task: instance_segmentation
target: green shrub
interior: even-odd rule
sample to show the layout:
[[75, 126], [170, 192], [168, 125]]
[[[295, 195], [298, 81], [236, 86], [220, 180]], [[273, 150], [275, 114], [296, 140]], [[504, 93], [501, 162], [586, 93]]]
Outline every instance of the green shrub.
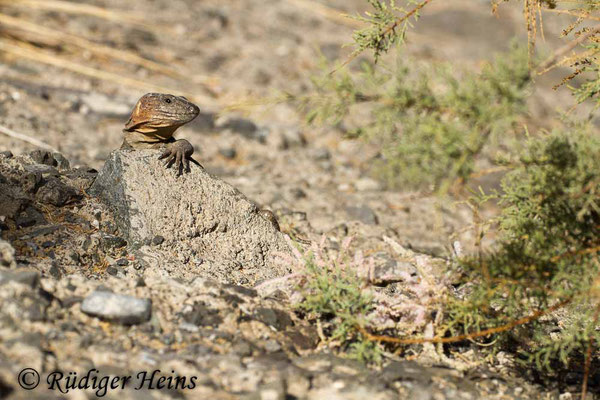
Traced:
[[380, 348], [378, 344], [364, 339], [358, 328], [367, 324], [367, 316], [373, 309], [373, 302], [371, 297], [362, 286], [362, 281], [356, 276], [357, 268], [344, 254], [349, 244], [348, 240], [341, 256], [337, 260], [333, 260], [324, 255], [322, 249], [315, 249], [301, 256], [297, 256], [296, 263], [300, 263], [304, 272], [304, 279], [299, 289], [303, 296], [302, 301], [297, 305], [297, 309], [307, 314], [308, 318], [316, 320], [323, 337], [329, 343], [350, 357], [366, 362], [379, 362], [381, 358]]
[[[374, 170], [390, 187], [435, 188], [443, 190], [456, 179], [466, 180], [473, 171], [477, 157], [498, 142], [500, 137], [514, 132], [518, 122], [526, 113], [525, 103], [530, 81], [526, 50], [515, 45], [509, 53], [498, 56], [493, 63], [486, 64], [480, 72], [452, 71], [450, 66], [417, 65], [413, 60], [400, 59], [393, 70], [364, 64], [361, 73], [351, 75], [348, 71], [340, 71], [334, 76], [327, 74], [314, 81], [316, 93], [302, 100], [309, 121], [338, 123], [353, 115], [357, 107], [370, 111], [350, 133], [354, 136], [361, 136], [379, 145], [381, 149], [381, 158], [375, 162]], [[413, 74], [420, 66], [421, 72]]]
[[[581, 352], [592, 338], [597, 344], [600, 339], [600, 332], [595, 329], [598, 324], [596, 309], [600, 303], [600, 265], [598, 256], [600, 249], [600, 139], [587, 132], [576, 131], [568, 133], [556, 133], [529, 140], [514, 170], [505, 177], [503, 184], [504, 193], [498, 196], [502, 209], [498, 222], [500, 234], [496, 249], [490, 253], [461, 261], [464, 282], [470, 293], [464, 299], [451, 302], [448, 311], [448, 329], [454, 334], [476, 331], [509, 324], [521, 318], [537, 313], [542, 317], [532, 319], [527, 336], [528, 340], [518, 340], [518, 349], [529, 355], [528, 361], [535, 360], [539, 367], [550, 367], [550, 361], [558, 358], [567, 364], [574, 352]], [[544, 311], [558, 304], [565, 304], [563, 309], [544, 315]], [[515, 340], [515, 330], [510, 330], [499, 338]]]

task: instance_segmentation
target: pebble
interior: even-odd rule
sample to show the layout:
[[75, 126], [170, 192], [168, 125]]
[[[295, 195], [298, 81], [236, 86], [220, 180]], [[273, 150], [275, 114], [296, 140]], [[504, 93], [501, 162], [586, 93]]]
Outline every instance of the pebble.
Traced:
[[49, 181], [38, 190], [37, 195], [40, 202], [51, 204], [55, 206], [60, 207], [73, 202], [79, 200], [81, 197], [77, 190], [63, 183], [59, 179], [55, 178]]
[[233, 159], [236, 157], [237, 153], [237, 151], [233, 148], [221, 148], [223, 149], [219, 149], [219, 153], [224, 157], [228, 159]]
[[349, 218], [353, 220], [356, 220], [368, 225], [378, 225], [378, 219], [374, 211], [369, 207], [365, 205], [361, 205], [359, 206], [350, 206], [346, 207], [346, 212]]
[[34, 270], [0, 270], [0, 285], [9, 282], [16, 282], [35, 288], [39, 283], [40, 277], [38, 272]]
[[381, 190], [381, 184], [377, 181], [371, 178], [360, 178], [354, 183], [354, 187], [355, 185], [357, 191], [363, 192], [370, 191], [376, 191]]
[[81, 306], [81, 311], [89, 315], [95, 316], [106, 320], [127, 325], [137, 324], [145, 322], [149, 320], [151, 315], [151, 301], [148, 299], [140, 299], [132, 296], [117, 294], [109, 292], [96, 290], [85, 298]]
[[162, 244], [164, 241], [165, 240], [163, 236], [157, 235], [152, 240], [152, 244], [156, 246]]

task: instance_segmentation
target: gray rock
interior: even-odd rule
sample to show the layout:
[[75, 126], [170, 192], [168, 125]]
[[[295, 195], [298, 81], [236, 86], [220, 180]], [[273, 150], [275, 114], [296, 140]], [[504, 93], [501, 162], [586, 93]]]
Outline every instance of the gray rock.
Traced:
[[151, 299], [139, 299], [132, 296], [124, 295], [103, 291], [94, 291], [84, 299], [81, 305], [81, 311], [87, 314], [101, 318], [110, 321], [128, 325], [141, 323], [149, 320], [151, 315]]
[[411, 262], [400, 262], [387, 257], [385, 257], [384, 263], [373, 267], [369, 277], [369, 281], [377, 285], [387, 284], [396, 282], [409, 281], [411, 277], [417, 274], [417, 269]]
[[0, 285], [9, 282], [16, 282], [35, 288], [39, 283], [40, 277], [38, 272], [34, 270], [0, 270]]
[[251, 120], [234, 116], [225, 116], [218, 119], [215, 124], [217, 129], [239, 134], [246, 138], [259, 141], [260, 142], [264, 142], [269, 132], [260, 128]]
[[376, 191], [381, 190], [381, 184], [377, 181], [371, 178], [359, 178], [354, 184], [357, 190], [362, 192], [369, 191]]
[[30, 156], [36, 163], [51, 166], [57, 166], [58, 162], [53, 157], [51, 152], [46, 150], [35, 150], [30, 153]]
[[55, 152], [53, 154], [53, 158], [57, 161], [58, 165], [59, 170], [66, 170], [70, 168], [70, 163], [61, 153]]
[[81, 197], [77, 190], [61, 182], [58, 178], [52, 179], [46, 184], [39, 189], [36, 195], [40, 202], [51, 204], [58, 207], [74, 202], [80, 199]]
[[114, 151], [110, 156], [98, 177], [88, 192], [101, 198], [112, 210], [120, 230], [129, 244], [135, 248], [151, 242], [157, 236], [163, 236], [169, 244], [169, 251], [210, 261], [202, 264], [207, 276], [231, 283], [253, 284], [260, 280], [273, 278], [289, 273], [289, 267], [276, 262], [276, 254], [290, 252], [283, 235], [277, 231], [270, 222], [261, 217], [255, 204], [233, 187], [194, 165], [190, 173], [178, 177], [175, 170], [165, 168], [158, 158], [159, 152], [154, 150], [138, 150], [134, 151]]
[[376, 215], [372, 209], [365, 205], [359, 206], [350, 206], [346, 207], [346, 212], [350, 219], [359, 221], [365, 224], [370, 225], [378, 225], [378, 219]]
[[237, 153], [236, 149], [232, 147], [226, 147], [228, 148], [223, 148], [219, 149], [219, 153], [224, 157], [228, 159], [233, 159], [236, 157]]
[[11, 268], [16, 268], [15, 255], [15, 251], [13, 247], [7, 242], [1, 239], [0, 240], [0, 266]]
[[131, 111], [132, 107], [124, 101], [119, 102], [119, 99], [112, 96], [106, 96], [97, 92], [90, 92], [81, 97], [81, 101], [88, 107], [91, 112], [104, 115], [113, 116], [123, 116], [128, 115]]

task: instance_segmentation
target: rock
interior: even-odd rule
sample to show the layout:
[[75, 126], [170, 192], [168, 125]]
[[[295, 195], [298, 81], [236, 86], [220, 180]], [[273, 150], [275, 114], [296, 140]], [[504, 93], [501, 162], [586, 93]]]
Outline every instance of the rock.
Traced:
[[201, 302], [197, 302], [192, 306], [188, 306], [188, 308], [182, 313], [184, 321], [195, 326], [210, 326], [217, 327], [223, 320], [223, 318], [219, 316], [218, 311], [208, 308], [205, 304]]
[[165, 240], [163, 236], [159, 235], [156, 235], [153, 239], [152, 237], [152, 242], [151, 240], [152, 245], [156, 246], [161, 245], [164, 241]]
[[34, 150], [36, 151], [32, 151], [29, 155], [36, 163], [51, 166], [57, 166], [58, 162], [53, 157], [51, 152], [46, 150]]
[[70, 163], [61, 153], [55, 152], [53, 153], [52, 154], [54, 159], [56, 160], [58, 165], [57, 165], [60, 170], [68, 170], [70, 167]]
[[259, 128], [254, 122], [248, 119], [234, 116], [224, 116], [215, 121], [216, 128], [222, 130], [240, 134], [241, 135], [248, 139], [255, 140], [264, 143], [268, 134], [268, 130]]
[[131, 112], [132, 106], [131, 106], [125, 102], [119, 102], [119, 99], [112, 96], [109, 97], [97, 92], [91, 92], [81, 96], [81, 100], [89, 109], [93, 113], [111, 116], [123, 116], [127, 115]]
[[255, 319], [262, 322], [266, 325], [272, 327], [278, 331], [285, 330], [287, 327], [292, 325], [293, 323], [289, 315], [285, 312], [277, 309], [273, 309], [260, 307], [255, 310], [254, 315]]
[[5, 267], [12, 268], [16, 268], [15, 255], [15, 251], [13, 247], [7, 242], [1, 239], [0, 240], [0, 266]]
[[4, 284], [8, 282], [17, 282], [28, 286], [32, 288], [37, 287], [39, 283], [40, 277], [38, 272], [34, 270], [0, 270], [0, 285]]
[[331, 159], [331, 154], [328, 149], [324, 148], [317, 148], [312, 151], [312, 158], [317, 161], [322, 161]]
[[197, 267], [206, 277], [217, 278], [224, 282], [254, 284], [258, 281], [284, 275], [290, 272], [289, 267], [276, 262], [276, 254], [290, 252], [284, 236], [274, 228], [273, 224], [260, 216], [256, 205], [233, 187], [194, 165], [190, 173], [178, 177], [175, 170], [165, 168], [157, 158], [159, 152], [154, 150], [139, 150], [135, 151], [114, 151], [110, 156], [98, 177], [88, 192], [101, 198], [112, 211], [121, 232], [130, 245], [137, 248], [159, 236], [168, 239], [170, 252], [185, 256], [207, 260]]
[[296, 147], [301, 147], [305, 146], [307, 142], [298, 127], [294, 126], [289, 126], [281, 125], [273, 127], [273, 132], [269, 136], [268, 141], [271, 145], [271, 146], [281, 150], [284, 150]]
[[407, 282], [411, 280], [413, 276], [417, 274], [417, 269], [411, 262], [401, 262], [388, 258], [382, 264], [374, 266], [368, 278], [371, 283], [378, 285], [383, 285], [391, 283], [404, 281]]
[[219, 149], [219, 153], [224, 157], [228, 159], [233, 159], [236, 157], [237, 153], [236, 149], [231, 147], [227, 147], [229, 148], [223, 148]]
[[13, 153], [10, 151], [2, 151], [1, 150], [0, 155], [5, 157], [7, 158], [11, 158], [13, 157]]
[[354, 184], [357, 190], [362, 192], [367, 191], [377, 191], [381, 189], [381, 186], [379, 182], [373, 179], [369, 178], [359, 178]]
[[36, 195], [39, 201], [43, 203], [47, 203], [59, 207], [78, 201], [81, 197], [77, 190], [61, 182], [59, 178], [54, 178], [40, 188]]
[[359, 206], [346, 206], [346, 212], [351, 220], [356, 220], [368, 225], [374, 225], [378, 224], [378, 219], [376, 215], [373, 210], [369, 207], [365, 205]]
[[81, 305], [81, 311], [87, 314], [98, 317], [102, 319], [127, 325], [137, 324], [145, 322], [149, 320], [151, 315], [151, 301], [148, 299], [141, 299], [131, 296], [96, 290], [84, 299]]
[[43, 215], [33, 207], [27, 207], [24, 212], [19, 215], [15, 220], [17, 227], [22, 228], [30, 227], [37, 224], [47, 223]]

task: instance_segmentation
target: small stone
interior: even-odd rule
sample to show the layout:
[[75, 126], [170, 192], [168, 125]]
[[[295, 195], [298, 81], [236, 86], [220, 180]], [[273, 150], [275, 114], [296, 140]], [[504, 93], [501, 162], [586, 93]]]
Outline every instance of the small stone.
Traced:
[[85, 298], [81, 306], [82, 312], [94, 316], [113, 322], [129, 325], [142, 323], [148, 321], [151, 315], [151, 299], [141, 299], [131, 296], [118, 294], [102, 291], [95, 291]]
[[216, 128], [223, 130], [227, 130], [236, 133], [240, 134], [248, 139], [257, 140], [261, 141], [261, 136], [259, 127], [252, 121], [248, 119], [234, 116], [228, 116], [220, 118], [216, 121]]
[[289, 326], [293, 325], [291, 317], [285, 312], [280, 310], [260, 307], [255, 310], [253, 317], [257, 320], [263, 322], [264, 324], [272, 327], [279, 331], [284, 330]]
[[29, 172], [23, 176], [22, 181], [22, 187], [24, 191], [31, 194], [35, 194], [41, 185], [43, 180], [41, 172]]
[[37, 287], [39, 283], [40, 277], [38, 272], [34, 270], [0, 270], [0, 285], [9, 282], [17, 282], [29, 286], [33, 288]]
[[265, 351], [271, 353], [280, 351], [282, 348], [280, 344], [275, 340], [274, 339], [270, 339], [265, 342], [264, 347]]
[[237, 155], [237, 151], [233, 148], [221, 148], [223, 149], [219, 149], [219, 153], [224, 157], [228, 159], [234, 159]]
[[76, 304], [82, 303], [83, 299], [81, 296], [70, 296], [72, 297], [68, 297], [62, 300], [61, 305], [65, 308], [69, 308]]
[[346, 212], [350, 219], [356, 220], [368, 225], [374, 225], [378, 224], [378, 219], [376, 215], [372, 209], [365, 205], [359, 206], [350, 206], [346, 207]]
[[80, 199], [81, 197], [77, 190], [63, 183], [58, 178], [54, 178], [40, 188], [37, 193], [37, 197], [40, 202], [50, 204], [59, 207], [72, 203]]
[[61, 153], [55, 152], [52, 154], [53, 158], [57, 161], [58, 167], [61, 170], [66, 170], [70, 168], [70, 163]]
[[184, 312], [183, 315], [184, 321], [193, 325], [198, 326], [208, 326], [217, 327], [223, 320], [219, 315], [217, 310], [210, 309], [202, 302], [197, 302], [191, 307], [187, 306], [189, 309]]
[[381, 186], [379, 182], [373, 179], [369, 178], [362, 178], [357, 180], [354, 184], [354, 185], [358, 191], [364, 192], [369, 191], [376, 191], [381, 189]]
[[22, 228], [30, 227], [36, 224], [37, 220], [36, 215], [32, 213], [30, 213], [26, 211], [25, 213], [17, 217], [15, 220], [17, 227]]
[[165, 239], [164, 238], [163, 236], [157, 235], [152, 240], [152, 244], [156, 246], [157, 246], [163, 243]]
[[252, 348], [248, 342], [244, 340], [239, 340], [233, 344], [232, 350], [233, 352], [241, 357], [246, 357], [251, 356], [253, 352]]
[[369, 278], [370, 282], [380, 285], [403, 281], [406, 282], [411, 280], [417, 273], [417, 269], [412, 263], [404, 261], [400, 262], [393, 259], [388, 256], [383, 256], [384, 261], [382, 264], [374, 266], [371, 272], [371, 276]]
[[8, 151], [2, 151], [1, 150], [0, 155], [3, 156], [7, 158], [11, 158], [13, 157], [13, 153], [12, 152], [7, 150]]
[[108, 266], [106, 270], [107, 273], [113, 276], [116, 276], [118, 273], [118, 269], [112, 266]]
[[15, 255], [15, 249], [7, 242], [1, 239], [0, 240], [0, 266], [11, 268], [16, 268]]
[[62, 276], [62, 272], [58, 266], [54, 262], [49, 270], [50, 275], [56, 279], [60, 279]]
[[50, 248], [55, 246], [55, 242], [51, 241], [46, 241], [41, 244], [42, 248]]
[[291, 195], [297, 200], [298, 199], [306, 198], [307, 196], [305, 192], [300, 188], [292, 188], [290, 191]]
[[123, 258], [116, 260], [116, 264], [120, 266], [126, 266], [130, 263], [129, 262], [127, 259]]
[[312, 155], [313, 159], [317, 161], [321, 161], [328, 160], [331, 158], [331, 154], [328, 149], [324, 148], [319, 148], [314, 150], [313, 149]]
[[107, 234], [102, 234], [101, 239], [102, 247], [107, 250], [112, 250], [122, 248], [126, 246], [127, 246], [127, 241], [121, 237], [115, 235]]
[[29, 155], [36, 163], [41, 164], [52, 166], [57, 166], [58, 162], [53, 157], [51, 152], [46, 150], [34, 150], [36, 151], [32, 151]]

